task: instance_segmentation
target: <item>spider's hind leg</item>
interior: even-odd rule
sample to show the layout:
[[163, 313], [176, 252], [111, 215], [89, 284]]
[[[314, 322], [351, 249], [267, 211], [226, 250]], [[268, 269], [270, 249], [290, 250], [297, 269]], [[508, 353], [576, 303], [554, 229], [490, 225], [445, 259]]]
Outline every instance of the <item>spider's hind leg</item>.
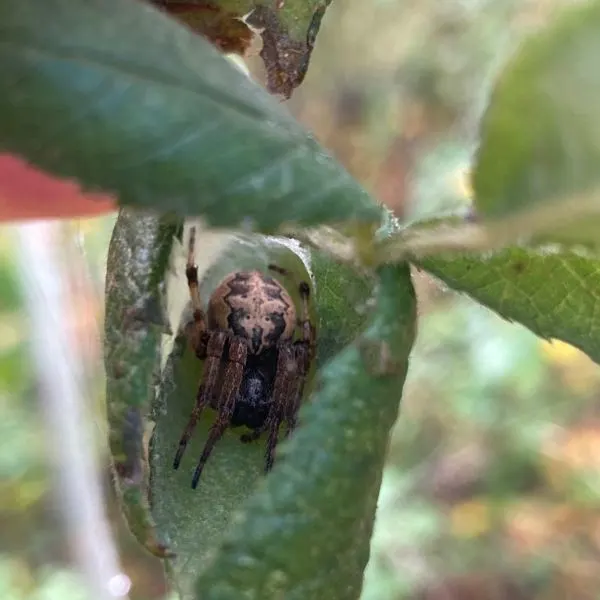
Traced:
[[214, 395], [216, 385], [221, 368], [221, 364], [227, 338], [224, 332], [217, 331], [209, 335], [208, 338], [203, 378], [197, 394], [195, 404], [185, 429], [180, 440], [178, 449], [173, 464], [174, 469], [178, 468], [188, 443], [192, 436], [199, 418], [203, 409], [207, 406]]
[[[313, 360], [315, 351], [316, 329], [310, 319], [310, 285], [305, 281], [300, 281], [297, 284], [302, 306], [301, 315], [297, 322], [300, 329], [300, 339], [295, 342], [295, 344], [305, 344], [308, 348], [308, 354], [306, 359], [309, 363]], [[269, 264], [268, 269], [280, 274], [293, 280], [295, 279], [294, 274], [290, 271], [275, 264]]]
[[290, 411], [289, 407], [289, 403], [294, 392], [296, 380], [295, 355], [293, 343], [285, 342], [279, 345], [276, 376], [273, 391], [272, 404], [265, 427], [268, 432], [265, 468], [265, 472], [270, 471], [274, 463], [276, 447], [277, 447], [280, 427]]
[[242, 379], [247, 356], [247, 340], [235, 337], [231, 337], [229, 343], [228, 355], [221, 392], [218, 399], [217, 412], [217, 418], [210, 429], [209, 436], [195, 470], [192, 481], [192, 487], [196, 488], [203, 469], [214, 447], [229, 425], [234, 412], [236, 399]]
[[309, 309], [310, 289], [306, 282], [299, 283], [299, 290], [302, 302], [302, 313], [298, 323], [300, 330], [300, 338], [294, 342], [295, 362], [296, 369], [297, 387], [293, 390], [291, 398], [287, 405], [286, 419], [287, 427], [285, 435], [286, 439], [295, 428], [297, 423], [297, 415], [303, 395], [307, 376], [316, 352], [316, 329], [310, 319]]
[[[268, 420], [269, 437], [267, 442], [266, 465], [265, 470], [269, 471], [273, 467], [280, 426], [285, 421], [287, 426], [285, 435], [286, 439], [295, 428], [297, 423], [297, 415], [303, 395], [306, 378], [315, 354], [316, 336], [316, 330], [310, 319], [310, 287], [307, 282], [301, 281], [297, 284], [302, 304], [301, 316], [298, 320], [300, 338], [293, 342], [286, 342], [280, 345], [278, 358], [277, 373], [274, 386], [273, 403]], [[269, 269], [288, 277], [293, 277], [292, 272], [270, 263]]]

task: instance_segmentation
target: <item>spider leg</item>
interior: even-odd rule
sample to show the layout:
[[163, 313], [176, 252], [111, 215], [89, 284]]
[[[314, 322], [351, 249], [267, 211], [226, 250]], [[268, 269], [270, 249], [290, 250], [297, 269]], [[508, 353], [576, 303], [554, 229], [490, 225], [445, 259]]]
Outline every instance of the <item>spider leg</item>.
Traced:
[[[298, 286], [302, 304], [302, 314], [299, 320], [300, 334], [300, 339], [293, 343], [287, 342], [282, 343], [279, 348], [278, 361], [272, 400], [272, 405], [268, 418], [267, 426], [269, 430], [269, 435], [267, 443], [266, 462], [265, 470], [269, 471], [273, 467], [280, 426], [284, 420], [287, 425], [285, 438], [295, 429], [297, 422], [297, 413], [299, 409], [304, 389], [306, 377], [315, 353], [316, 331], [310, 320], [309, 308], [310, 292], [309, 285], [303, 281]], [[270, 269], [285, 275], [291, 275], [288, 271], [275, 265], [269, 265]]]
[[218, 331], [208, 335], [208, 342], [206, 352], [206, 357], [202, 382], [198, 390], [195, 404], [188, 422], [180, 440], [178, 449], [173, 464], [174, 469], [178, 468], [187, 445], [192, 436], [198, 420], [203, 409], [209, 404], [214, 392], [221, 366], [227, 336], [225, 332]]
[[186, 325], [185, 330], [186, 336], [199, 359], [206, 359], [208, 341], [206, 321], [206, 316], [202, 306], [199, 288], [198, 273], [198, 269], [194, 259], [195, 246], [196, 228], [192, 227], [190, 231], [190, 235], [186, 268], [186, 277], [190, 294], [193, 313], [193, 319]]
[[307, 345], [303, 341], [294, 342], [295, 359], [297, 371], [294, 378], [294, 382], [290, 391], [289, 399], [286, 405], [285, 420], [287, 425], [284, 437], [285, 440], [297, 426], [297, 416], [304, 391], [307, 373], [310, 367], [309, 352]]
[[314, 359], [316, 352], [316, 329], [310, 320], [309, 308], [310, 294], [310, 288], [306, 282], [299, 283], [299, 291], [302, 303], [302, 314], [299, 320], [300, 332], [300, 339], [294, 342], [296, 356], [297, 372], [297, 387], [291, 395], [286, 416], [287, 427], [285, 437], [287, 438], [291, 432], [295, 429], [297, 422], [297, 414], [303, 394], [307, 374]]
[[[301, 316], [298, 320], [298, 325], [300, 328], [300, 339], [294, 344], [303, 344], [307, 346], [308, 352], [306, 359], [308, 362], [308, 368], [314, 358], [316, 347], [316, 329], [310, 319], [310, 287], [307, 282], [301, 281], [298, 285], [302, 306]], [[289, 270], [274, 264], [269, 264], [268, 269], [290, 278], [295, 278]]]
[[266, 421], [265, 426], [269, 431], [267, 442], [265, 472], [270, 471], [274, 463], [275, 455], [275, 451], [278, 441], [278, 437], [280, 426], [288, 411], [286, 406], [290, 398], [290, 392], [294, 382], [294, 376], [293, 371], [296, 370], [294, 346], [288, 342], [283, 342], [278, 349], [278, 355], [276, 375], [273, 389], [272, 404]]
[[192, 487], [196, 488], [203, 469], [215, 445], [229, 425], [234, 411], [236, 398], [242, 379], [247, 357], [247, 341], [233, 336], [230, 341], [225, 373], [223, 379], [223, 387], [219, 398], [217, 418], [210, 430], [208, 439], [205, 445], [192, 479]]
[[307, 358], [309, 362], [314, 358], [316, 337], [316, 329], [310, 320], [309, 308], [310, 292], [310, 288], [306, 282], [301, 282], [299, 285], [299, 291], [302, 303], [302, 315], [300, 320], [301, 336], [299, 342], [307, 345], [309, 352]]

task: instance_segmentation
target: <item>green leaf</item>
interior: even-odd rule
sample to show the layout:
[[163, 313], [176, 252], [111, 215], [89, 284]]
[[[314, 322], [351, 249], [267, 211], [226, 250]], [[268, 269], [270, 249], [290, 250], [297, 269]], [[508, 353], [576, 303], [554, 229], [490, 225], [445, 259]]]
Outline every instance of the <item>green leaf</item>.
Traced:
[[[152, 511], [159, 530], [178, 555], [171, 561], [170, 572], [184, 597], [192, 595], [192, 587], [198, 573], [206, 564], [218, 546], [235, 512], [251, 494], [262, 477], [264, 465], [265, 443], [243, 444], [239, 442], [240, 430], [228, 430], [216, 447], [203, 473], [201, 483], [195, 491], [191, 487], [192, 473], [207, 437], [208, 430], [214, 419], [214, 411], [206, 411], [199, 423], [178, 471], [173, 470], [172, 463], [180, 438], [191, 412], [202, 370], [201, 364], [189, 350], [183, 338], [179, 336], [163, 370], [162, 392], [154, 411], [156, 425], [152, 439], [150, 460]], [[298, 280], [311, 281], [313, 292], [312, 317], [317, 326], [318, 344], [317, 365], [328, 360], [355, 336], [366, 320], [365, 306], [372, 292], [372, 281], [332, 262], [330, 258], [318, 252], [306, 252], [293, 240], [255, 236], [232, 236], [214, 263], [204, 274], [201, 285], [202, 302], [207, 302], [210, 293], [224, 276], [236, 270], [252, 269], [267, 270], [267, 265], [274, 262], [291, 271], [295, 277], [280, 279], [299, 306]], [[178, 293], [189, 294], [181, 267], [179, 275], [169, 287], [169, 296], [174, 297]], [[209, 234], [200, 232], [199, 242]]]
[[318, 341], [316, 362], [319, 369], [356, 337], [357, 333], [363, 330], [367, 322], [368, 312], [368, 304], [377, 279], [365, 275], [360, 276], [348, 265], [335, 262], [331, 257], [320, 251], [310, 250], [310, 264], [316, 288], [318, 323]]
[[[473, 178], [478, 212], [487, 217], [521, 216], [527, 226], [519, 233], [542, 233], [552, 231], [555, 240], [597, 243], [600, 221], [597, 216], [600, 208], [597, 186], [600, 182], [600, 106], [597, 101], [600, 93], [600, 75], [595, 63], [600, 47], [600, 1], [581, 4], [563, 12], [552, 26], [527, 40], [499, 77], [481, 125], [481, 138]], [[597, 215], [590, 223], [589, 215]]]
[[[320, 376], [320, 389], [300, 411], [301, 426], [283, 448], [274, 470], [244, 506], [207, 571], [201, 573], [196, 590], [197, 598], [216, 600], [247, 598], [303, 600], [354, 600], [360, 596], [364, 569], [369, 556], [369, 546], [389, 432], [395, 421], [415, 331], [416, 307], [408, 266], [402, 265], [382, 268], [377, 305], [368, 330], [325, 366]], [[386, 365], [385, 357], [395, 366], [392, 372], [380, 372]]]
[[125, 517], [133, 534], [153, 554], [163, 557], [165, 549], [163, 541], [158, 538], [150, 515], [147, 497], [148, 466], [143, 439], [148, 424], [147, 417], [153, 397], [153, 381], [157, 373], [161, 336], [167, 327], [162, 300], [162, 282], [177, 225], [153, 214], [123, 209], [117, 218], [109, 248], [106, 283], [105, 343], [106, 392], [110, 450], [115, 473], [115, 482]]
[[567, 342], [583, 350], [595, 361], [600, 363], [600, 261], [568, 251], [560, 252], [545, 249], [510, 248], [487, 256], [465, 254], [452, 258], [431, 257], [416, 261], [417, 265], [436, 276], [453, 289], [465, 293], [509, 320], [519, 322], [543, 338], [556, 338]]
[[379, 209], [365, 191], [292, 117], [287, 110], [199, 36], [146, 3], [127, 0], [89, 0], [85, 2], [20, 0], [0, 4], [0, 146], [59, 176], [77, 179], [85, 188], [115, 193], [122, 204], [149, 207], [182, 215], [201, 215], [213, 226], [233, 227], [253, 225], [263, 231], [273, 231], [286, 222], [309, 224], [355, 220], [378, 222]]

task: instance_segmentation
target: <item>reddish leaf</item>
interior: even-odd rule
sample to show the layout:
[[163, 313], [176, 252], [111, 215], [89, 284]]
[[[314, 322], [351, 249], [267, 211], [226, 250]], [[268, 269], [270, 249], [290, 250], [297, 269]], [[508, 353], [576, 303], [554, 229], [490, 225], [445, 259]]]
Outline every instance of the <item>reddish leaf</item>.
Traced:
[[75, 182], [55, 178], [29, 165], [21, 159], [8, 154], [0, 154], [0, 222], [18, 220], [49, 218], [66, 218], [101, 215], [116, 210], [116, 205], [110, 196], [99, 194], [84, 194]]

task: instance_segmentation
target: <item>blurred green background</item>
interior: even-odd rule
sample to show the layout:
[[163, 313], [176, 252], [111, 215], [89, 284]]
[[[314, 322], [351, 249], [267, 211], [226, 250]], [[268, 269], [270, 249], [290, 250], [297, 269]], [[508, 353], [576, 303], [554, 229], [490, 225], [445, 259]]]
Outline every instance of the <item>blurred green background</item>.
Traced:
[[[597, 568], [600, 548], [600, 369], [582, 353], [562, 343], [545, 342], [415, 271], [415, 282], [419, 295], [420, 327], [400, 419], [394, 430], [363, 599], [590, 599], [600, 597], [600, 573]], [[544, 24], [564, 1], [424, 0], [410, 3], [399, 0], [335, 0], [326, 17], [307, 77], [289, 106], [372, 192], [407, 219], [450, 210], [469, 202], [467, 170], [476, 139], [476, 127], [493, 75], [523, 36]], [[52, 472], [37, 395], [36, 375], [29, 357], [29, 319], [23, 308], [15, 227], [3, 226], [0, 235], [0, 579], [0, 599], [70, 599], [85, 597], [74, 573], [53, 490]], [[89, 397], [99, 435], [104, 433], [100, 339], [105, 255], [114, 217], [57, 224], [74, 303], [72, 341], [86, 368]], [[158, 562], [141, 551], [126, 531], [107, 484], [106, 496], [124, 570], [133, 581], [131, 599], [162, 598], [166, 588]], [[261, 67], [250, 61], [259, 78]]]

